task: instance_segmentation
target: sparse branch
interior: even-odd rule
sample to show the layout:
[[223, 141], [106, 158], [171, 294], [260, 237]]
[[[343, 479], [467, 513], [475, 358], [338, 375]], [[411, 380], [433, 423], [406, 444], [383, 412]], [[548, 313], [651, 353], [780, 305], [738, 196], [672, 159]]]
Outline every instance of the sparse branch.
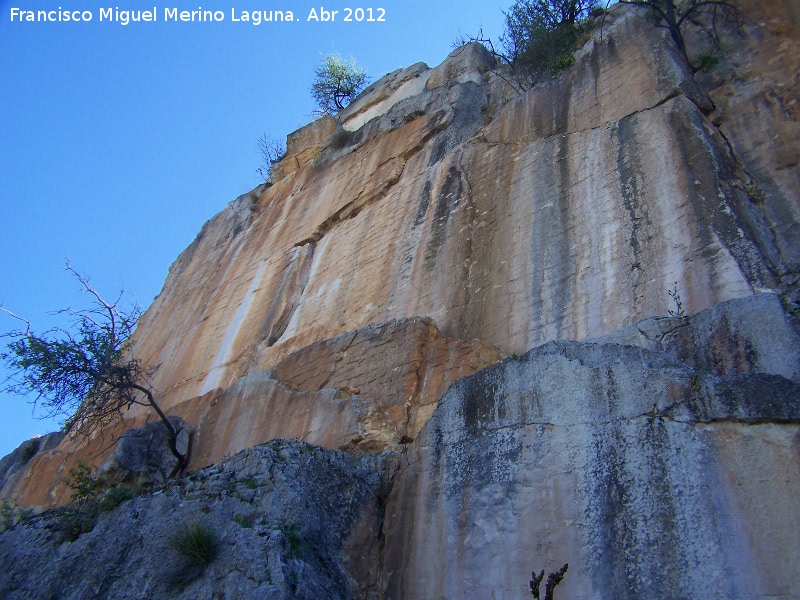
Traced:
[[27, 320], [8, 310], [0, 306], [0, 311], [4, 312], [10, 316], [23, 322], [26, 324], [26, 330], [23, 335], [27, 336], [30, 332], [31, 327], [31, 323]]
[[692, 68], [696, 68], [690, 63], [684, 35], [684, 27], [686, 22], [701, 23], [704, 15], [710, 15], [711, 21], [710, 30], [714, 38], [718, 38], [717, 25], [717, 19], [720, 15], [726, 22], [734, 24], [738, 28], [741, 24], [741, 14], [738, 8], [729, 0], [686, 0], [682, 2], [678, 0], [619, 0], [622, 4], [635, 4], [647, 7], [652, 15], [656, 26], [668, 29], [678, 49]]
[[267, 181], [270, 177], [272, 173], [272, 166], [277, 163], [285, 157], [287, 152], [286, 146], [282, 142], [271, 137], [264, 133], [257, 141], [257, 146], [261, 159], [261, 165], [256, 170], [260, 177]]

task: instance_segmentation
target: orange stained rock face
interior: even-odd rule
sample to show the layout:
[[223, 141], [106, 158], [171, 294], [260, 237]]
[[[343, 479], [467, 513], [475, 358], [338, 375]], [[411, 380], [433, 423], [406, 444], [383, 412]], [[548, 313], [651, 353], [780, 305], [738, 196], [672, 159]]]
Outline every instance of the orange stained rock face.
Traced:
[[[792, 143], [770, 144], [767, 139], [796, 140], [796, 84], [778, 86], [769, 57], [753, 50], [766, 39], [786, 73], [797, 61], [791, 27], [778, 27], [778, 2], [763, 9], [765, 27], [749, 26], [737, 53], [749, 54], [744, 82], [710, 82], [691, 72], [660, 29], [651, 27], [636, 7], [615, 7], [563, 75], [517, 95], [487, 53], [475, 44], [455, 51], [435, 70], [420, 64], [391, 73], [374, 84], [342, 114], [343, 130], [330, 117], [311, 124], [289, 136], [287, 157], [275, 166], [273, 181], [243, 195], [210, 220], [172, 266], [163, 289], [139, 323], [133, 346], [137, 357], [154, 370], [151, 380], [164, 408], [187, 419], [197, 429], [192, 469], [271, 437], [301, 437], [335, 447], [373, 451], [416, 436], [451, 382], [508, 355], [560, 338], [580, 340], [603, 335], [675, 307], [667, 293], [675, 285], [687, 313], [759, 291], [781, 289], [797, 258], [800, 205]], [[755, 131], [744, 110], [757, 104], [759, 124]], [[144, 422], [145, 412], [132, 410], [130, 423]]]

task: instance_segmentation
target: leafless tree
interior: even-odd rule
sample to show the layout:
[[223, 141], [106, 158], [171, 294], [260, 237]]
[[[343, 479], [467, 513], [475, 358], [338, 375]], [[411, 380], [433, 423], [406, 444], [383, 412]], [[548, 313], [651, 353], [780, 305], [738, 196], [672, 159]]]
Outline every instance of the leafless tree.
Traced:
[[265, 181], [269, 179], [273, 165], [283, 159], [286, 155], [286, 146], [281, 142], [264, 133], [257, 141], [258, 150], [261, 157], [261, 166], [256, 169], [257, 172]]

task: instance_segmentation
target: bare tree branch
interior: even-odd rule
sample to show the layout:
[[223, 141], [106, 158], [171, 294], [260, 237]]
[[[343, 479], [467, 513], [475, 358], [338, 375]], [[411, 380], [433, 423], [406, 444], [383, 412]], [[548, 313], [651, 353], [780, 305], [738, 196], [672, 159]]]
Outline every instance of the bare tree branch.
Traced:
[[31, 327], [31, 323], [27, 320], [4, 308], [0, 306], [0, 311], [4, 312], [10, 316], [23, 322], [26, 324], [26, 330], [24, 335], [28, 335], [30, 331]]

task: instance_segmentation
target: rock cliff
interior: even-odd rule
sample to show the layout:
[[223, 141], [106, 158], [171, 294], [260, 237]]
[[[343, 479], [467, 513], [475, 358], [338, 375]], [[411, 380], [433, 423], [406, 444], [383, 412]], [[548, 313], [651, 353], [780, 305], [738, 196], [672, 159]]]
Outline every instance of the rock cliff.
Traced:
[[[153, 371], [152, 381], [164, 410], [185, 420], [193, 429], [189, 472], [276, 438], [291, 438], [360, 456], [374, 476], [394, 464], [380, 500], [342, 523], [301, 568], [332, 597], [452, 598], [525, 597], [530, 571], [571, 565], [559, 592], [579, 598], [800, 598], [794, 564], [800, 518], [793, 500], [799, 491], [800, 341], [797, 332], [800, 209], [798, 156], [800, 15], [789, 0], [742, 4], [744, 27], [722, 32], [723, 59], [715, 70], [692, 72], [663, 30], [652, 27], [641, 7], [617, 5], [603, 18], [567, 72], [519, 95], [482, 45], [467, 43], [432, 70], [422, 63], [385, 75], [338, 116], [317, 121], [288, 136], [288, 155], [274, 167], [270, 181], [236, 200], [211, 220], [172, 266], [162, 291], [140, 321], [133, 348]], [[63, 503], [70, 493], [60, 480], [80, 458], [101, 463], [125, 428], [142, 426], [151, 416], [134, 408], [119, 427], [85, 443], [68, 439], [4, 462], [2, 495], [39, 508]], [[282, 545], [269, 529], [261, 560], [272, 573], [226, 587], [192, 583], [193, 595], [263, 593], [276, 598], [307, 594], [275, 583]], [[141, 510], [156, 520], [154, 505], [173, 506], [183, 491], [139, 498], [116, 509], [123, 524]], [[41, 520], [3, 535], [3, 562], [23, 560], [9, 540], [45, 536]], [[0, 583], [25, 598], [25, 577], [15, 570]], [[358, 568], [341, 561], [348, 542], [367, 555]], [[689, 32], [690, 52], [700, 52], [708, 41], [699, 27]], [[252, 449], [231, 460], [259, 461], [275, 463]], [[311, 453], [323, 462], [342, 455], [315, 448]], [[214, 514], [242, 508], [213, 504]], [[215, 582], [233, 577], [220, 566]], [[209, 502], [185, 509], [193, 515]]]

